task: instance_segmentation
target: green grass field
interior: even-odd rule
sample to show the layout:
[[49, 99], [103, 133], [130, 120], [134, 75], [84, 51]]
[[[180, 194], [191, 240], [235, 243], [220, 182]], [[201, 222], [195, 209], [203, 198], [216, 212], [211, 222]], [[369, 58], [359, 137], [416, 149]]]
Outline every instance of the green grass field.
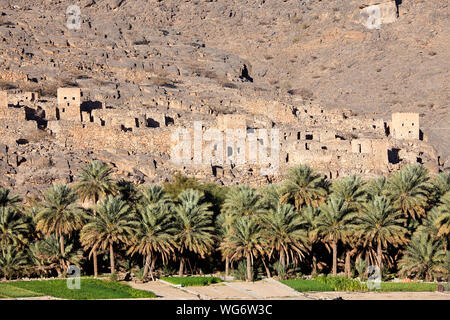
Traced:
[[315, 280], [303, 280], [299, 279], [297, 280], [280, 280], [283, 284], [287, 285], [297, 291], [302, 292], [323, 291], [333, 291], [333, 288], [328, 285], [319, 282]]
[[115, 299], [138, 298], [153, 298], [157, 296], [152, 292], [134, 289], [128, 285], [120, 283], [106, 281], [95, 279], [81, 279], [80, 289], [68, 289], [66, 280], [62, 280], [22, 281], [12, 282], [6, 283], [0, 283], [0, 294], [9, 297], [29, 297], [31, 293], [40, 296], [45, 295], [65, 299], [83, 300], [98, 299]]
[[34, 292], [18, 287], [12, 285], [7, 283], [0, 283], [0, 297], [3, 298], [11, 298], [28, 297], [32, 297], [43, 296], [43, 294], [38, 293]]
[[[437, 283], [413, 283], [415, 282], [406, 283], [382, 282], [379, 289], [371, 291], [390, 292], [430, 292], [437, 291]], [[335, 289], [332, 285], [328, 284], [322, 283], [316, 280], [282, 280], [281, 282], [300, 292], [323, 291], [340, 291]], [[359, 290], [355, 289], [354, 291], [368, 291], [366, 290]], [[341, 291], [347, 291], [346, 289]]]
[[163, 277], [160, 279], [169, 282], [173, 284], [184, 286], [203, 286], [215, 283], [223, 282], [220, 278], [214, 277]]
[[416, 292], [428, 292], [437, 291], [437, 284], [435, 283], [416, 283], [412, 282], [408, 283], [400, 283], [386, 282], [382, 282], [380, 287], [382, 287], [376, 291], [391, 292], [397, 291]]

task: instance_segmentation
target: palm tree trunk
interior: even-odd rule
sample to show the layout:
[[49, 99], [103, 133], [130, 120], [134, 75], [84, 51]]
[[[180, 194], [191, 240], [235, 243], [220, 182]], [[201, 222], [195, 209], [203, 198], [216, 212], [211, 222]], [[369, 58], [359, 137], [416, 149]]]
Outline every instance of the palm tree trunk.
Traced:
[[377, 258], [378, 266], [380, 269], [381, 271], [382, 267], [382, 246], [381, 239], [378, 239], [377, 248]]
[[247, 259], [247, 281], [251, 281], [253, 280], [252, 277], [252, 270], [251, 265], [250, 254], [248, 253], [246, 257]]
[[61, 255], [63, 256], [65, 251], [64, 244], [64, 238], [62, 234], [60, 234], [60, 243]]
[[150, 261], [150, 255], [147, 255], [145, 261], [144, 267], [143, 278], [144, 280], [146, 277], [149, 269]]
[[179, 277], [183, 276], [184, 268], [184, 258], [181, 258], [180, 261], [180, 263], [178, 275]]
[[285, 253], [284, 250], [281, 250], [280, 255], [280, 261], [283, 267], [284, 269], [286, 265]]
[[262, 257], [262, 261], [266, 272], [267, 277], [270, 278], [271, 278], [271, 274], [269, 268], [268, 268], [266, 263], [265, 261], [265, 257]]
[[230, 257], [226, 256], [225, 261], [225, 278], [228, 278], [229, 274], [229, 258]]
[[98, 276], [98, 270], [97, 255], [95, 249], [93, 252], [93, 256], [94, 272], [94, 278], [97, 278]]
[[116, 273], [115, 272], [115, 267], [114, 254], [113, 247], [112, 243], [109, 244], [110, 256], [111, 273], [112, 274]]
[[345, 271], [344, 271], [347, 277], [350, 278], [351, 270], [351, 260], [350, 262], [351, 251], [349, 250], [346, 251], [345, 262]]
[[153, 274], [153, 272], [156, 260], [156, 256], [154, 259], [153, 258], [150, 266], [150, 274], [152, 281], [155, 281]]
[[[94, 273], [94, 278], [97, 278], [98, 276], [98, 266], [97, 255], [96, 250], [93, 250], [92, 255], [93, 253], [93, 257]], [[95, 195], [95, 203], [97, 203], [98, 202], [97, 195]], [[96, 215], [96, 210], [93, 210], [93, 214], [95, 218]]]
[[312, 274], [315, 275], [317, 274], [317, 258], [315, 254], [313, 252], [312, 255], [313, 265]]
[[335, 240], [332, 241], [333, 260], [332, 270], [332, 274], [335, 275], [337, 274], [337, 244]]

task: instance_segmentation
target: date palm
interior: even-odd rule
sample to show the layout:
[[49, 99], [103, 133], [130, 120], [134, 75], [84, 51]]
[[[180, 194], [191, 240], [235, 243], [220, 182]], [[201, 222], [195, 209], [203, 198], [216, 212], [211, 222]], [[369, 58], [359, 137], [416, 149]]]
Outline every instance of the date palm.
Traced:
[[[100, 161], [95, 160], [80, 169], [78, 180], [75, 184], [74, 189], [78, 194], [81, 201], [86, 202], [91, 202], [93, 206], [97, 205], [100, 200], [107, 196], [115, 193], [117, 189], [117, 185], [111, 176], [112, 172], [112, 168]], [[94, 267], [94, 277], [98, 276], [97, 254], [95, 250], [92, 254]], [[94, 217], [97, 211], [93, 210]]]
[[16, 250], [11, 244], [9, 246], [1, 248], [0, 259], [0, 274], [3, 278], [7, 279], [11, 279], [15, 276], [21, 276], [26, 270], [28, 266], [28, 261], [26, 256], [24, 252]]
[[82, 250], [75, 250], [73, 243], [68, 243], [65, 247], [62, 255], [59, 246], [59, 239], [53, 235], [52, 235], [46, 239], [39, 240], [31, 244], [29, 248], [31, 261], [34, 265], [34, 267], [37, 271], [46, 273], [54, 269], [57, 271], [59, 277], [63, 276], [63, 270], [67, 269], [71, 265], [75, 265], [79, 266], [82, 258]]
[[175, 207], [175, 217], [176, 241], [180, 257], [179, 277], [183, 275], [185, 262], [187, 259], [187, 253], [193, 253], [198, 255], [202, 258], [213, 249], [214, 241], [213, 213], [209, 210], [210, 204], [203, 201], [203, 196], [199, 191], [191, 189], [186, 189], [179, 194], [178, 199], [178, 203]]
[[326, 200], [327, 193], [324, 182], [324, 178], [320, 175], [316, 173], [309, 167], [305, 165], [300, 165], [289, 170], [287, 177], [283, 184], [281, 203], [287, 203], [292, 201], [298, 211], [301, 211], [302, 206], [307, 205], [317, 207]]
[[10, 194], [10, 190], [5, 188], [0, 188], [0, 207], [11, 207], [18, 210], [18, 206], [20, 206], [22, 200], [19, 195], [15, 195], [11, 196]]
[[90, 217], [89, 222], [81, 229], [80, 239], [83, 245], [87, 248], [91, 248], [90, 254], [92, 255], [98, 248], [105, 250], [109, 248], [111, 274], [115, 274], [115, 265], [114, 246], [121, 244], [127, 243], [136, 230], [138, 224], [131, 212], [130, 207], [119, 197], [114, 197], [110, 195], [99, 203], [95, 208], [97, 215]]
[[230, 259], [233, 253], [229, 246], [225, 245], [227, 240], [232, 232], [232, 225], [235, 220], [232, 216], [222, 213], [217, 216], [215, 223], [216, 223], [216, 228], [218, 237], [221, 244], [218, 249], [222, 252], [222, 256], [225, 260], [225, 277], [229, 277], [229, 271]]
[[69, 187], [63, 184], [56, 184], [45, 192], [43, 196], [44, 200], [41, 204], [39, 211], [35, 217], [36, 225], [36, 229], [48, 237], [53, 233], [60, 239], [60, 251], [62, 255], [65, 252], [64, 245], [64, 236], [69, 235], [73, 232], [81, 229], [84, 224], [85, 218], [84, 211], [78, 206], [76, 193]]
[[403, 221], [401, 212], [399, 212], [392, 206], [390, 201], [383, 197], [376, 196], [374, 199], [369, 201], [362, 206], [360, 215], [356, 218], [357, 230], [360, 231], [364, 241], [363, 245], [366, 246], [373, 243], [377, 248], [377, 265], [382, 269], [382, 250], [390, 244], [397, 246], [406, 243], [407, 239], [406, 238], [407, 230], [401, 224]]
[[385, 195], [387, 187], [387, 181], [386, 177], [377, 177], [377, 178], [370, 180], [369, 181], [365, 186], [365, 190], [367, 195], [369, 199], [372, 199], [377, 196], [381, 196]]
[[316, 275], [318, 265], [317, 260], [317, 256], [315, 250], [315, 246], [320, 242], [320, 238], [317, 229], [317, 223], [320, 212], [319, 208], [314, 208], [310, 206], [306, 206], [300, 211], [301, 227], [307, 232], [308, 240], [310, 247], [310, 254], [312, 258], [312, 262], [313, 264], [312, 269], [312, 273]]
[[403, 168], [388, 179], [387, 194], [395, 207], [407, 217], [414, 219], [425, 216], [425, 209], [427, 205], [428, 196], [430, 195], [431, 186], [429, 179], [427, 168], [417, 164], [413, 164]]
[[302, 223], [300, 215], [296, 212], [295, 207], [289, 204], [280, 205], [275, 209], [269, 209], [261, 216], [261, 220], [263, 228], [263, 236], [267, 241], [267, 247], [269, 250], [269, 257], [275, 252], [278, 254], [280, 263], [284, 268], [292, 260], [296, 262], [304, 257], [304, 253], [308, 244], [308, 236], [306, 231], [301, 228]]
[[344, 200], [331, 197], [325, 204], [323, 204], [320, 208], [321, 213], [319, 214], [317, 222], [317, 232], [323, 237], [324, 241], [331, 245], [333, 256], [333, 262], [332, 269], [333, 275], [337, 275], [337, 245], [339, 241], [345, 238], [354, 221], [355, 215]]
[[273, 184], [268, 184], [270, 185], [265, 186], [260, 189], [261, 197], [261, 203], [262, 207], [266, 210], [276, 208], [281, 204], [281, 199], [283, 195], [282, 193], [282, 189], [281, 185]]
[[411, 241], [407, 247], [403, 257], [399, 262], [400, 272], [405, 275], [419, 277], [425, 276], [425, 280], [429, 281], [441, 275], [445, 276], [449, 276], [450, 256], [448, 251], [443, 250], [442, 242], [434, 240], [427, 234], [420, 232], [416, 232], [413, 236]]
[[434, 197], [434, 201], [437, 202], [447, 193], [450, 192], [450, 172], [442, 172], [434, 177], [434, 178], [431, 182], [433, 187], [433, 191], [432, 194]]
[[100, 161], [95, 160], [80, 169], [78, 180], [75, 184], [74, 189], [78, 194], [81, 201], [89, 201], [96, 205], [98, 201], [107, 196], [114, 194], [117, 190], [117, 185], [111, 176], [112, 172], [112, 168]]
[[22, 247], [26, 244], [26, 236], [29, 231], [29, 226], [26, 220], [22, 217], [19, 214], [16, 210], [10, 207], [0, 207], [0, 247], [4, 248], [9, 245], [13, 245], [17, 248]]
[[235, 220], [233, 227], [233, 232], [231, 233], [223, 244], [223, 246], [233, 252], [230, 260], [239, 260], [245, 257], [247, 265], [247, 281], [252, 281], [253, 279], [252, 266], [255, 258], [264, 254], [266, 244], [262, 234], [261, 228], [255, 220], [247, 216], [243, 216]]
[[138, 206], [145, 207], [149, 205], [154, 205], [156, 204], [168, 207], [171, 207], [172, 203], [170, 195], [159, 185], [154, 184], [152, 185], [146, 186], [141, 189], [139, 204]]
[[331, 196], [345, 201], [350, 209], [357, 211], [362, 203], [366, 200], [365, 184], [361, 181], [360, 177], [354, 175], [346, 177], [333, 181], [330, 188]]
[[158, 202], [155, 204], [149, 204], [144, 207], [140, 207], [138, 211], [138, 224], [136, 232], [132, 238], [128, 252], [130, 254], [139, 253], [145, 257], [145, 264], [143, 276], [145, 279], [150, 269], [150, 275], [153, 280], [153, 272], [154, 264], [158, 255], [161, 256], [164, 265], [169, 257], [174, 253], [176, 246], [175, 236], [176, 232], [174, 225], [173, 216], [163, 202]]
[[263, 208], [260, 196], [258, 195], [254, 189], [248, 186], [237, 186], [239, 187], [234, 187], [229, 190], [222, 206], [221, 212], [229, 216], [236, 218], [244, 216], [248, 216], [254, 218], [258, 217], [263, 211]]
[[436, 218], [436, 226], [438, 229], [438, 237], [442, 237], [441, 236], [446, 238], [446, 243], [448, 242], [448, 238], [450, 234], [450, 191], [443, 196], [442, 196], [440, 200], [441, 204], [438, 208], [440, 214], [438, 218], [437, 220]]

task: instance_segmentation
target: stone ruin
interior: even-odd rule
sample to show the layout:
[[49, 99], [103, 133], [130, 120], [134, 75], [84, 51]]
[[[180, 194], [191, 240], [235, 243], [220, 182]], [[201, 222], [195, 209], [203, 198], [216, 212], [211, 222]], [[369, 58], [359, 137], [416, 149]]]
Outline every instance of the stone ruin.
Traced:
[[[26, 185], [30, 182], [42, 186], [56, 182], [70, 182], [82, 164], [93, 159], [99, 159], [115, 166], [117, 175], [143, 182], [161, 182], [169, 179], [177, 170], [196, 177], [227, 185], [240, 184], [262, 185], [269, 182], [279, 182], [288, 168], [300, 164], [308, 164], [331, 179], [353, 174], [369, 177], [394, 171], [407, 164], [418, 162], [428, 166], [432, 172], [440, 171], [437, 152], [424, 141], [419, 126], [419, 113], [393, 113], [391, 121], [355, 115], [349, 110], [329, 110], [314, 104], [300, 104], [295, 101], [280, 103], [256, 101], [253, 106], [248, 99], [244, 101], [238, 113], [196, 112], [200, 109], [193, 100], [188, 111], [181, 101], [158, 99], [151, 105], [130, 108], [108, 105], [101, 101], [82, 101], [83, 97], [90, 96], [89, 89], [71, 88], [58, 88], [56, 99], [41, 100], [37, 94], [19, 92], [8, 96], [6, 91], [0, 92], [0, 102], [1, 142], [4, 146], [3, 169], [10, 173], [3, 180], [3, 185]], [[193, 138], [196, 125], [202, 136], [200, 161], [192, 144], [183, 149], [189, 160], [178, 164], [173, 161], [173, 150], [176, 142], [171, 138], [176, 129], [183, 129]], [[266, 129], [270, 137], [270, 130], [276, 129], [279, 136], [279, 147], [275, 148], [271, 141], [256, 137], [254, 142], [263, 149], [267, 157], [277, 151], [277, 171], [269, 174], [262, 174], [264, 167], [273, 167], [276, 163], [258, 161], [263, 154], [254, 155], [250, 149], [250, 135], [259, 129]], [[258, 114], [255, 105], [268, 111], [267, 105], [276, 105], [279, 109], [278, 116], [268, 117], [263, 110]], [[241, 133], [240, 137], [226, 135], [230, 132]], [[235, 161], [241, 155], [246, 161]], [[8, 106], [8, 100], [17, 104]], [[224, 140], [217, 144], [220, 135]]]

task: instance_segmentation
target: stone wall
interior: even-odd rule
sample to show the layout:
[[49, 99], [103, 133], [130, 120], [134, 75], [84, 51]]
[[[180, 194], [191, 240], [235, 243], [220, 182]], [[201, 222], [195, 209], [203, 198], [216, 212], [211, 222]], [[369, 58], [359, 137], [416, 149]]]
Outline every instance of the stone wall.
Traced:
[[419, 140], [420, 136], [419, 123], [419, 113], [392, 113], [392, 134], [394, 138], [398, 139], [415, 140]]

